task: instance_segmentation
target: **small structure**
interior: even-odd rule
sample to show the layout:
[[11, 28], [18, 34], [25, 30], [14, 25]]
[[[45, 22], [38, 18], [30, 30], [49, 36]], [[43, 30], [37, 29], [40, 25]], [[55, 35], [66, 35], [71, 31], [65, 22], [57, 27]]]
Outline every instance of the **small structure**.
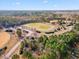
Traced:
[[74, 23], [71, 21], [63, 21], [68, 25], [66, 26], [70, 26]]
[[54, 25], [60, 24], [58, 22], [58, 21], [59, 20], [53, 20], [49, 22]]
[[7, 32], [13, 32], [17, 31], [13, 28], [11, 27], [4, 30]]

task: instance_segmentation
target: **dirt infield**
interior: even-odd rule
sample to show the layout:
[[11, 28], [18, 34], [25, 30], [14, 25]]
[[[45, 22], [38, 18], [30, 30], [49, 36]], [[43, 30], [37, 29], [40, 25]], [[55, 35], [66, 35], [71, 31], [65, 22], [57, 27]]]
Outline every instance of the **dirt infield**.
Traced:
[[6, 32], [0, 32], [0, 48], [3, 48], [10, 39], [10, 34]]

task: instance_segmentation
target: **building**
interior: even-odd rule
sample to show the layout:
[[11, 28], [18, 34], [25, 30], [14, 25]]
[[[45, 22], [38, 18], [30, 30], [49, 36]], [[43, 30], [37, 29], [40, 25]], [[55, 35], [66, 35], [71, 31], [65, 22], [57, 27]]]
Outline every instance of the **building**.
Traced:
[[55, 25], [59, 24], [58, 20], [51, 20], [50, 23], [54, 25]]
[[67, 19], [63, 18], [48, 18], [49, 21], [50, 19], [50, 23], [54, 25], [60, 24], [59, 23], [58, 21], [60, 20], [64, 20], [64, 21]]

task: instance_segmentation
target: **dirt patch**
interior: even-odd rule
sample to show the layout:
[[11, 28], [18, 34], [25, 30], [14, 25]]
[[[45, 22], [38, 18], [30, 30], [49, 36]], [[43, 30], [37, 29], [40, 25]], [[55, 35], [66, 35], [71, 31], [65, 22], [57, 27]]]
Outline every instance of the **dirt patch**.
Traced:
[[10, 34], [6, 32], [0, 32], [0, 48], [3, 48], [10, 39]]
[[15, 35], [12, 34], [10, 39], [8, 43], [7, 44], [7, 51], [6, 49], [5, 54], [10, 51], [10, 50], [18, 41], [18, 37], [14, 34]]

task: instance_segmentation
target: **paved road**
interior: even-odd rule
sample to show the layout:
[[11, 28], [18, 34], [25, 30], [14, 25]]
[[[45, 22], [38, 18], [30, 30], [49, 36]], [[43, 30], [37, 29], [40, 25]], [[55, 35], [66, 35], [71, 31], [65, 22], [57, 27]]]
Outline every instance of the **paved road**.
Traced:
[[[21, 43], [22, 40], [23, 42], [23, 38], [18, 42], [17, 42], [13, 48], [5, 55], [3, 55], [2, 59], [9, 59], [10, 57], [15, 51]], [[29, 29], [29, 34], [26, 36], [30, 36], [32, 33]]]

